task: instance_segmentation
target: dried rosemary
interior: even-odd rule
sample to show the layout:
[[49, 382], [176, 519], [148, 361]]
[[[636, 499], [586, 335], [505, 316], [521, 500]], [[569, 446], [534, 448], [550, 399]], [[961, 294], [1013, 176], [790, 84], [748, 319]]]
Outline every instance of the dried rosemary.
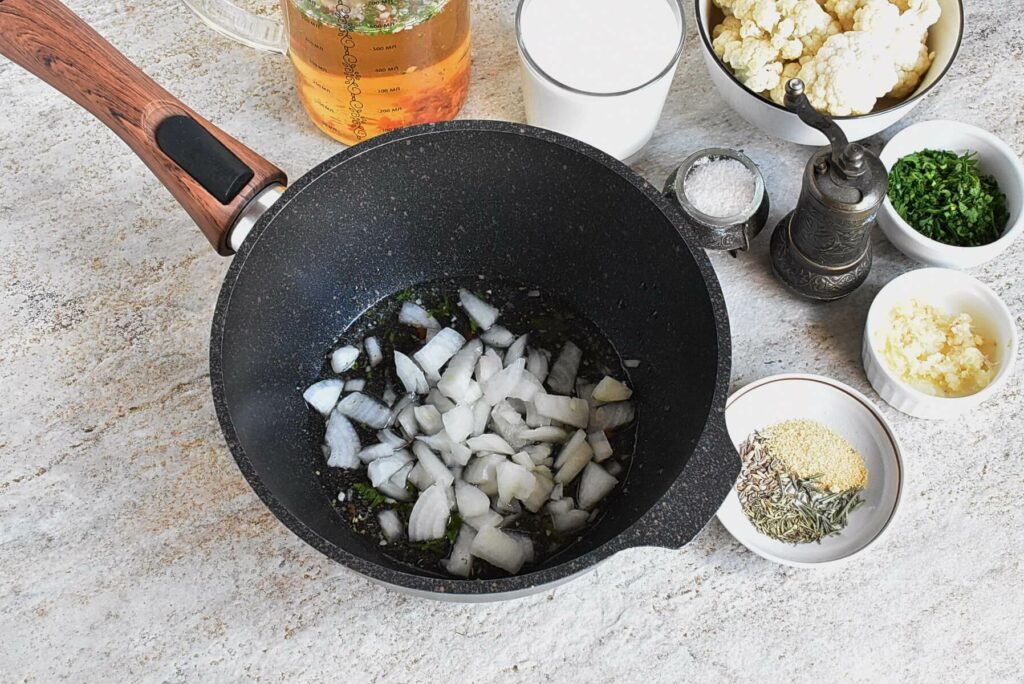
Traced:
[[802, 477], [791, 470], [782, 459], [772, 452], [771, 440], [762, 433], [754, 433], [741, 447], [742, 470], [736, 488], [743, 510], [752, 523], [760, 532], [778, 540], [794, 544], [820, 542], [823, 538], [837, 534], [846, 526], [850, 514], [863, 503], [860, 487], [834, 493], [821, 485], [821, 474]]

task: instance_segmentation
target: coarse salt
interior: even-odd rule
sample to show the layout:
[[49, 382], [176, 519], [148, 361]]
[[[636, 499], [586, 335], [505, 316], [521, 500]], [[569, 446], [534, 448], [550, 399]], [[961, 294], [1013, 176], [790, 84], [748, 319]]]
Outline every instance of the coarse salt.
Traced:
[[684, 180], [684, 192], [687, 200], [699, 211], [710, 216], [721, 217], [730, 217], [738, 214], [748, 207], [753, 199], [756, 187], [754, 176], [744, 164], [734, 159], [706, 157], [697, 161], [691, 168]]

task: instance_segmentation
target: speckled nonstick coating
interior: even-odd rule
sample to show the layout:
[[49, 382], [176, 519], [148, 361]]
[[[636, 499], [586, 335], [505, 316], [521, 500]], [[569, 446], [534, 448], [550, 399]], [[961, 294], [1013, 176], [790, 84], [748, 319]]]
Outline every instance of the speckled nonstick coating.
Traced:
[[[381, 136], [335, 155], [297, 181], [259, 222], [234, 258], [219, 295], [211, 335], [211, 378], [217, 413], [227, 442], [244, 476], [274, 514], [292, 531], [327, 556], [372, 579], [409, 592], [438, 598], [493, 599], [527, 594], [579, 574], [621, 550], [639, 546], [683, 547], [713, 516], [736, 478], [741, 463], [726, 434], [724, 412], [730, 374], [730, 343], [727, 314], [719, 285], [706, 255], [678, 232], [683, 218], [649, 183], [618, 161], [576, 140], [540, 129], [502, 122], [459, 121], [409, 128]], [[353, 533], [321, 488], [315, 470], [325, 467], [320, 451], [324, 422], [302, 402], [301, 390], [317, 377], [326, 352], [346, 326], [379, 297], [425, 280], [463, 274], [505, 274], [555, 294], [600, 326], [624, 359], [642, 359], [642, 365], [630, 372], [640, 420], [636, 452], [624, 491], [607, 503], [605, 515], [567, 552], [516, 577], [463, 581], [404, 566], [386, 556], [376, 542]]]

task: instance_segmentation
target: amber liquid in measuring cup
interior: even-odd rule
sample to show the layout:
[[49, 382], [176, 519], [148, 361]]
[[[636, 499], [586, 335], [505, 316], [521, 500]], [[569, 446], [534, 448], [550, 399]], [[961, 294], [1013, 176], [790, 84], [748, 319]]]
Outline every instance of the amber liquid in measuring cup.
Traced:
[[333, 0], [282, 0], [290, 42], [289, 54], [294, 65], [299, 96], [314, 123], [328, 134], [350, 145], [375, 135], [410, 125], [454, 119], [465, 99], [469, 81], [470, 12], [468, 0], [405, 0], [384, 3], [340, 2]]

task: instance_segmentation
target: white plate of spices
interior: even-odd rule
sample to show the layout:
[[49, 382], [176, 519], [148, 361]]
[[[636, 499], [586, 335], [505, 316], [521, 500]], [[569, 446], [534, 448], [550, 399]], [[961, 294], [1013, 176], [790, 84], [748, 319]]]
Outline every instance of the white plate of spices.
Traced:
[[720, 521], [738, 541], [756, 554], [776, 562], [802, 568], [844, 562], [878, 541], [889, 527], [899, 503], [905, 477], [899, 443], [890, 425], [863, 394], [837, 381], [816, 375], [786, 374], [761, 379], [735, 392], [726, 403], [726, 420], [729, 434], [743, 461], [740, 477], [717, 514]]

